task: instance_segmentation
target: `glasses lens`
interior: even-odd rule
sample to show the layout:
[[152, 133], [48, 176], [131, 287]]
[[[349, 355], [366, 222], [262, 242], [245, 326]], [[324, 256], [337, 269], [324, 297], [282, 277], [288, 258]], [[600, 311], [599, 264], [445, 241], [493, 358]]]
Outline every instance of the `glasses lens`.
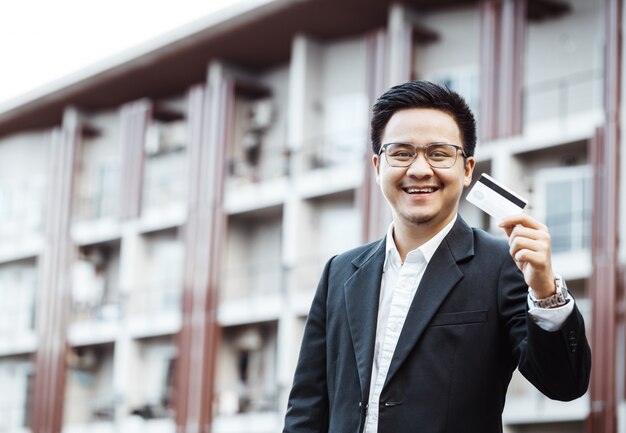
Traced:
[[416, 154], [416, 150], [414, 146], [400, 143], [395, 143], [388, 145], [385, 149], [385, 153], [388, 163], [392, 166], [400, 167], [410, 165], [413, 161]]
[[434, 144], [426, 147], [425, 153], [428, 160], [431, 166], [438, 168], [448, 168], [454, 165], [457, 156], [458, 148], [452, 145], [448, 144]]

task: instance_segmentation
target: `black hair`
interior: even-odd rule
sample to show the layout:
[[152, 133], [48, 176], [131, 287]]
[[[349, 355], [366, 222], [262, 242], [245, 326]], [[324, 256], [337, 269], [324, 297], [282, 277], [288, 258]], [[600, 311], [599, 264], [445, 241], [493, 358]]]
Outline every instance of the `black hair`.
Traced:
[[461, 134], [464, 151], [467, 156], [473, 156], [476, 144], [476, 123], [473, 113], [462, 96], [447, 87], [421, 80], [407, 82], [393, 87], [379, 97], [372, 109], [371, 130], [372, 151], [376, 154], [380, 153], [381, 140], [384, 130], [389, 120], [396, 112], [404, 109], [421, 108], [427, 108], [439, 110], [448, 114], [455, 120]]

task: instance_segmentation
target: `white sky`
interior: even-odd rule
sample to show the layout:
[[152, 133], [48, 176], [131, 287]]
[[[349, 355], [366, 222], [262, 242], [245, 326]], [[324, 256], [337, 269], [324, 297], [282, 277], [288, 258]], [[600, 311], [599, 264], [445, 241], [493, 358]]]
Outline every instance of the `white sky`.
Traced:
[[41, 0], [6, 0], [0, 2], [0, 103], [18, 96], [83, 68], [126, 49], [130, 48], [242, 0]]

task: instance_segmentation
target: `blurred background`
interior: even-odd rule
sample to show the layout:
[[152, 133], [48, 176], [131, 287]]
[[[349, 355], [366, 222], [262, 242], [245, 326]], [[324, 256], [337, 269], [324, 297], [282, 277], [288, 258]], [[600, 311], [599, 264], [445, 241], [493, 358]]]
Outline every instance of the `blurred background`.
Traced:
[[[38, 30], [51, 21], [68, 34], [56, 44], [74, 49], [69, 56], [52, 46], [39, 55], [34, 49], [47, 44], [45, 31], [29, 42], [18, 33], [3, 36], [3, 61], [24, 66], [7, 70], [0, 91], [0, 235], [0, 433], [158, 432], [279, 433], [308, 308], [324, 263], [334, 254], [383, 236], [391, 218], [372, 176], [368, 126], [370, 105], [389, 86], [411, 79], [429, 79], [462, 93], [476, 114], [480, 131], [476, 176], [487, 172], [530, 200], [529, 212], [548, 224], [553, 238], [554, 267], [567, 281], [586, 320], [594, 355], [591, 389], [583, 398], [567, 404], [547, 400], [518, 374], [514, 375], [503, 416], [506, 433], [626, 432], [624, 285], [626, 247], [617, 241], [626, 234], [625, 154], [622, 150], [622, 0], [247, 0], [200, 3], [173, 2], [165, 8], [139, 2], [64, 5], [0, 15], [0, 25], [32, 17]], [[490, 218], [462, 199], [460, 214], [472, 225], [502, 235]], [[78, 30], [67, 32], [60, 15], [82, 24]], [[97, 39], [82, 34], [103, 24]]]

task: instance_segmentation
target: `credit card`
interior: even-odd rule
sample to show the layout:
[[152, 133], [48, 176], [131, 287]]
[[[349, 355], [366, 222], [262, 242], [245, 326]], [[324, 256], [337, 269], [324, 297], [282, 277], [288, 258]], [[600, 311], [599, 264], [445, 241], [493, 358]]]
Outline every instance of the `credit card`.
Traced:
[[481, 176], [468, 193], [467, 200], [499, 221], [510, 216], [521, 213], [526, 206], [528, 201], [506, 187], [500, 184], [487, 174], [482, 174]]

